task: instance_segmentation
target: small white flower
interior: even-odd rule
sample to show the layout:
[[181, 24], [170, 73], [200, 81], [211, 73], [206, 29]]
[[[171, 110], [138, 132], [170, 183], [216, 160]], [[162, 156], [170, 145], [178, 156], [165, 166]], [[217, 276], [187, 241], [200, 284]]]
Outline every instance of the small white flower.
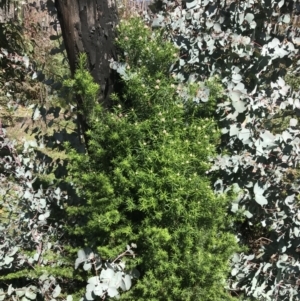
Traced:
[[176, 121], [176, 118], [174, 118], [173, 121]]
[[145, 84], [142, 84], [142, 87], [145, 88]]
[[118, 41], [118, 38], [115, 38], [115, 41]]
[[159, 49], [161, 48], [157, 47], [157, 51], [161, 50]]
[[139, 36], [139, 40], [142, 40], [142, 38], [143, 37]]
[[177, 54], [175, 53], [174, 52], [173, 57], [177, 57]]
[[163, 130], [163, 133], [166, 134], [167, 134], [166, 130]]
[[121, 108], [121, 105], [119, 103], [118, 108]]
[[175, 88], [175, 85], [173, 84], [171, 84], [171, 88]]
[[160, 112], [157, 114], [160, 116], [163, 114]]
[[130, 39], [126, 36], [124, 39], [127, 41]]
[[126, 68], [127, 69], [129, 70], [130, 68], [129, 64]]
[[158, 79], [157, 78], [156, 83], [160, 83], [160, 80]]
[[156, 84], [155, 89], [157, 89], [158, 91], [159, 87], [158, 84], [157, 86]]
[[147, 93], [144, 93], [144, 96], [147, 96]]
[[164, 122], [165, 122], [165, 118], [162, 118], [161, 121]]

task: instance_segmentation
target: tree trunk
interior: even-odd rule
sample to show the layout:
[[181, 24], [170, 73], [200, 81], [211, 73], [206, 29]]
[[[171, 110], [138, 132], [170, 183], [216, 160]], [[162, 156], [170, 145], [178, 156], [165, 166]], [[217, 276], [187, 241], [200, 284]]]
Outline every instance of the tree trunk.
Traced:
[[8, 1], [0, 1], [0, 23], [5, 23], [10, 21], [14, 19], [15, 17], [15, 8], [14, 3], [12, 3]]
[[[74, 75], [76, 68], [77, 59], [80, 52], [86, 52], [88, 57], [88, 67], [94, 79], [100, 86], [100, 97], [99, 101], [107, 108], [110, 104], [109, 96], [114, 89], [115, 77], [115, 73], [110, 69], [108, 60], [112, 58], [116, 59], [116, 48], [114, 44], [115, 37], [114, 28], [118, 21], [116, 6], [114, 0], [55, 0], [55, 4], [60, 24], [72, 75]], [[79, 120], [81, 125], [84, 136], [88, 128], [86, 121], [85, 116], [79, 116]], [[77, 96], [78, 107], [82, 110], [82, 100]]]

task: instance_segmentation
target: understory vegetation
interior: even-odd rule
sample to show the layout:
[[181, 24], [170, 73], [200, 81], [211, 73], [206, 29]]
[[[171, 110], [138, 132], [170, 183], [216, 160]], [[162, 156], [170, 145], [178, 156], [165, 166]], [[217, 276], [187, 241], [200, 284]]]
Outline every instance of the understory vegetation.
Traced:
[[[300, 242], [299, 171], [300, 152], [299, 109], [299, 30], [296, 22], [300, 7], [296, 1], [196, 1], [166, 1], [152, 3], [151, 10], [140, 12], [140, 16], [124, 2], [120, 11], [122, 18], [116, 27], [118, 56], [109, 62], [118, 77], [117, 89], [111, 96], [109, 107], [99, 102], [100, 87], [89, 71], [88, 54], [79, 53], [76, 73], [71, 77], [60, 31], [53, 20], [54, 33], [49, 34], [23, 14], [0, 26], [0, 153], [0, 300], [86, 301], [112, 299], [148, 301], [300, 300], [299, 285], [300, 272], [299, 249]], [[89, 130], [83, 134], [79, 116], [84, 116]], [[52, 15], [55, 10], [52, 1], [47, 1], [47, 8]], [[75, 105], [78, 95], [83, 102], [82, 109]], [[17, 1], [17, 13], [24, 4]], [[32, 9], [37, 4], [25, 4]]]
[[[227, 211], [230, 195], [214, 195], [210, 180], [206, 173], [210, 169], [209, 159], [216, 155], [215, 149], [220, 139], [220, 132], [213, 118], [201, 117], [201, 110], [196, 106], [191, 105], [188, 110], [184, 107], [176, 90], [178, 84], [168, 72], [170, 65], [176, 60], [177, 52], [171, 43], [163, 42], [159, 33], [144, 27], [143, 22], [138, 19], [133, 19], [120, 25], [118, 42], [121, 48], [127, 48], [126, 65], [111, 63], [117, 68], [126, 68], [121, 77], [124, 82], [123, 93], [120, 97], [114, 95], [114, 104], [110, 111], [105, 110], [95, 102], [92, 106], [89, 136], [88, 155], [73, 151], [69, 153], [69, 180], [73, 182], [84, 201], [78, 206], [68, 207], [68, 213], [77, 221], [71, 230], [74, 235], [80, 237], [88, 245], [94, 245], [100, 255], [111, 259], [122, 251], [127, 242], [136, 242], [138, 254], [134, 263], [141, 274], [141, 278], [136, 284], [123, 298], [127, 300], [135, 299], [140, 300], [221, 300], [230, 298], [220, 283], [225, 283], [226, 275], [229, 271], [228, 259], [233, 252], [238, 250], [236, 239], [231, 232], [233, 218]], [[76, 74], [74, 86], [85, 99], [95, 99], [90, 92], [97, 94], [92, 83], [88, 83], [84, 70], [79, 69]], [[151, 55], [143, 55], [148, 45]], [[216, 95], [211, 95], [210, 101], [216, 103]]]

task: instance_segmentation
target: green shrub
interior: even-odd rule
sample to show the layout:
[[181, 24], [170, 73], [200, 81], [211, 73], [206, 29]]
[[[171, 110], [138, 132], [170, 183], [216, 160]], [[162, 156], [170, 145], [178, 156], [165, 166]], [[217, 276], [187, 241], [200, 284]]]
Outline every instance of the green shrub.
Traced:
[[[130, 291], [122, 296], [122, 300], [161, 300], [166, 301], [187, 300], [228, 300], [232, 297], [223, 289], [228, 271], [228, 259], [237, 248], [236, 240], [229, 230], [232, 220], [227, 213], [228, 197], [214, 194], [207, 172], [210, 166], [209, 158], [215, 155], [215, 147], [218, 143], [220, 134], [213, 119], [195, 117], [191, 109], [187, 112], [178, 94], [176, 81], [168, 74], [169, 67], [176, 57], [176, 50], [171, 44], [163, 42], [160, 34], [152, 33], [138, 20], [133, 20], [120, 26], [120, 45], [124, 50], [124, 43], [134, 43], [136, 49], [135, 58], [125, 66], [127, 72], [123, 72], [124, 92], [120, 101], [117, 95], [114, 96], [115, 104], [109, 112], [96, 103], [91, 120], [89, 154], [79, 154], [74, 151], [69, 151], [70, 161], [69, 167], [70, 181], [76, 186], [79, 193], [86, 201], [79, 207], [72, 206], [68, 208], [69, 215], [77, 218], [77, 224], [69, 230], [75, 235], [85, 240], [86, 245], [94, 245], [101, 256], [105, 258], [112, 258], [122, 251], [128, 242], [135, 242], [137, 246], [137, 258], [128, 265], [137, 265], [142, 277]], [[151, 35], [151, 56], [143, 56], [143, 47], [149, 47], [141, 40], [145, 40]], [[124, 32], [128, 26], [132, 29], [130, 39], [125, 37]]]

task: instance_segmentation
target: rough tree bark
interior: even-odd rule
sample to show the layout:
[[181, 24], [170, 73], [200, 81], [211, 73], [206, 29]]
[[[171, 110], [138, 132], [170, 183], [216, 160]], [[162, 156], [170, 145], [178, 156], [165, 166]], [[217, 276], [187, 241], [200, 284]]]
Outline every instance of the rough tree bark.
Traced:
[[[89, 69], [94, 79], [100, 86], [100, 97], [99, 101], [107, 108], [110, 104], [109, 96], [114, 89], [115, 79], [115, 73], [109, 67], [109, 59], [113, 58], [116, 59], [116, 48], [114, 44], [115, 37], [114, 32], [114, 28], [117, 24], [118, 20], [116, 6], [114, 0], [55, 0], [55, 5], [57, 10], [58, 20], [59, 20], [72, 75], [75, 72], [78, 55], [81, 52], [86, 52], [88, 56]], [[87, 142], [85, 133], [88, 127], [84, 116], [79, 116], [83, 133]], [[82, 100], [78, 97], [77, 101], [79, 109], [82, 108]]]
[[0, 23], [5, 23], [15, 18], [15, 10], [14, 3], [11, 2], [6, 0], [7, 1], [0, 1]]

